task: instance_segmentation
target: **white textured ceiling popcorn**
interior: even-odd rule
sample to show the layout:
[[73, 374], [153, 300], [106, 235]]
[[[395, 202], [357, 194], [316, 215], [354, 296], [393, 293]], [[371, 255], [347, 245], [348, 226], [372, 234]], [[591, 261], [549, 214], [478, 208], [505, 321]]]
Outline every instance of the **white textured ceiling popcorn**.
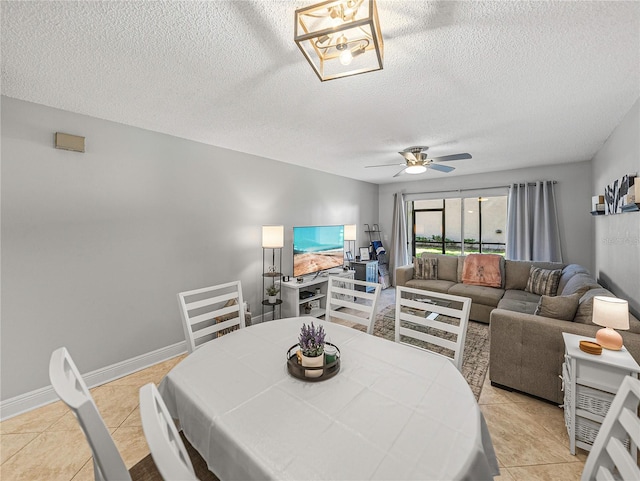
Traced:
[[[269, 0], [184, 2], [136, 1], [1, 1], [2, 94], [37, 103], [375, 183], [468, 174], [591, 159], [640, 95], [640, 1], [411, 1], [377, 0], [384, 43], [384, 70], [321, 83], [294, 43], [294, 9], [318, 2]], [[398, 150], [417, 145], [430, 146], [428, 153], [434, 157], [467, 152], [474, 158], [447, 162], [455, 171], [447, 173], [432, 169], [414, 177], [393, 177], [402, 167], [364, 168], [369, 165], [402, 163]]]

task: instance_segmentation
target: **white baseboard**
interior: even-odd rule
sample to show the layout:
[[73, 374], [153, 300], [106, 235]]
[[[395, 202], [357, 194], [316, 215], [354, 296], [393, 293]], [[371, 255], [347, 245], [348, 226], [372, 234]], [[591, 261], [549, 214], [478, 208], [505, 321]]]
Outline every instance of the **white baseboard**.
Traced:
[[[88, 387], [92, 388], [120, 378], [187, 352], [186, 341], [178, 343], [111, 365], [82, 375]], [[58, 400], [59, 399], [51, 385], [0, 402], [0, 421], [2, 421]]]
[[263, 315], [255, 316], [252, 315], [251, 322], [252, 325], [273, 320], [273, 312], [267, 312]]

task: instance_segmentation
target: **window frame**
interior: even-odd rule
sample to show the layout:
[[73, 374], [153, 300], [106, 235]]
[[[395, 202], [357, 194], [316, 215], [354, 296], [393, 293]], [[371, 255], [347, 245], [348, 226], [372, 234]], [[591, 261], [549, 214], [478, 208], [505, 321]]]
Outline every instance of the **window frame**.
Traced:
[[[412, 255], [415, 257], [417, 252], [416, 239], [416, 230], [417, 226], [416, 215], [422, 212], [442, 212], [441, 221], [441, 253], [447, 256], [446, 247], [446, 218], [447, 200], [457, 199], [460, 203], [461, 214], [459, 228], [460, 241], [455, 241], [455, 243], [460, 245], [460, 255], [466, 255], [465, 250], [465, 215], [465, 200], [477, 198], [477, 205], [478, 235], [477, 244], [479, 253], [483, 253], [483, 237], [482, 239], [483, 225], [482, 198], [491, 197], [503, 197], [505, 201], [505, 208], [508, 209], [508, 192], [506, 188], [501, 189], [487, 189], [487, 192], [480, 192], [480, 190], [456, 191], [454, 195], [442, 195], [445, 193], [431, 193], [422, 195], [418, 194], [410, 194], [406, 200], [407, 204], [408, 221], [410, 224], [408, 228], [410, 239], [408, 239], [408, 246], [411, 250]], [[442, 200], [442, 208], [415, 208], [415, 202], [424, 200]], [[506, 255], [506, 238], [504, 242], [486, 242], [489, 244], [503, 247], [501, 255]], [[506, 232], [507, 214], [505, 210], [505, 225], [502, 231]]]

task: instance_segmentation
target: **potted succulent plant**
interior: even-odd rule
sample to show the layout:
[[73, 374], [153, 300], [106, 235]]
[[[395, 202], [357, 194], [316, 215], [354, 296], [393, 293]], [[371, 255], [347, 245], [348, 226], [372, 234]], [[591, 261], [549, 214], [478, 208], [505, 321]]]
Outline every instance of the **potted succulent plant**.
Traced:
[[[308, 326], [303, 323], [299, 337], [299, 343], [301, 354], [301, 362], [302, 366], [311, 367], [322, 367], [324, 363], [325, 332], [323, 326], [316, 327], [313, 322]], [[315, 370], [305, 370], [305, 377], [317, 377], [321, 376], [323, 371], [320, 369]]]
[[270, 304], [274, 304], [278, 301], [276, 297], [280, 290], [275, 284], [272, 285], [267, 287], [266, 289], [266, 293], [268, 297], [268, 301]]

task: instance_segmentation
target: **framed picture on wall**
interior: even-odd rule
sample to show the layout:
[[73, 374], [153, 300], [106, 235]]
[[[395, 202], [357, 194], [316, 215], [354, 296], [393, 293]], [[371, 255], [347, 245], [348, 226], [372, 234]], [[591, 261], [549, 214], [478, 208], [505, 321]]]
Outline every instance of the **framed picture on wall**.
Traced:
[[636, 179], [635, 175], [629, 174], [615, 180], [605, 188], [605, 214], [616, 214], [622, 212], [623, 200], [624, 196], [629, 193], [634, 191], [634, 186]]
[[360, 254], [360, 260], [362, 261], [366, 261], [370, 260], [368, 247], [361, 247], [359, 248]]

